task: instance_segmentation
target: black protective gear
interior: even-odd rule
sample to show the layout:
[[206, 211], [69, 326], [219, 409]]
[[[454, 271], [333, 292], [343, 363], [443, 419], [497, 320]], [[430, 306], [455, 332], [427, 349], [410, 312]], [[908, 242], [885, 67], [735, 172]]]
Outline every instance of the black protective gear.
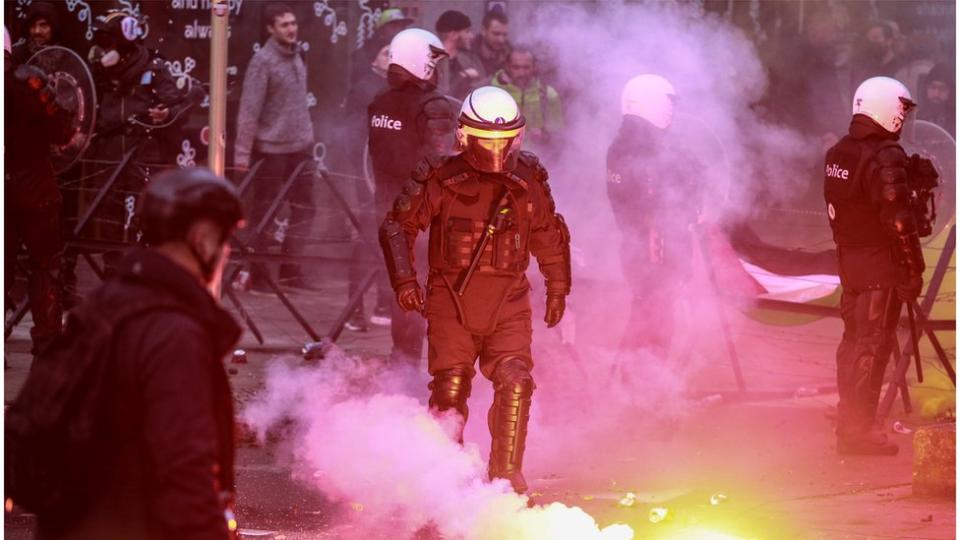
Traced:
[[885, 371], [895, 340], [895, 331], [902, 303], [892, 289], [872, 290], [844, 289], [841, 298], [841, 314], [844, 325], [843, 338], [836, 352], [839, 398], [837, 435], [839, 439], [854, 440], [873, 429], [876, 410], [878, 404]]
[[[683, 151], [682, 140], [670, 139], [670, 132], [656, 127], [646, 119], [631, 115], [625, 115], [615, 139], [609, 147], [606, 158], [608, 198], [621, 235], [620, 257], [623, 275], [631, 289], [630, 317], [620, 347], [626, 350], [645, 349], [662, 358], [668, 353], [674, 330], [673, 308], [693, 274], [692, 260], [697, 240], [693, 231], [702, 207], [702, 186], [698, 185], [705, 173], [704, 166], [692, 157], [692, 153]], [[650, 313], [665, 314], [654, 324], [650, 323]], [[683, 154], [686, 159], [676, 159]]]
[[891, 287], [900, 282], [922, 274], [925, 269], [915, 216], [911, 209], [907, 170], [909, 161], [895, 137], [866, 117], [857, 114], [852, 121], [849, 134], [826, 153], [824, 195], [835, 241], [839, 248], [840, 274], [844, 285], [863, 289]]
[[555, 327], [561, 320], [564, 314], [565, 308], [565, 296], [561, 295], [547, 295], [545, 321], [549, 328]]
[[57, 200], [49, 204], [35, 208], [8, 207], [4, 213], [5, 231], [5, 287], [9, 292], [16, 274], [16, 264], [21, 245], [25, 248], [28, 260], [27, 291], [33, 326], [30, 331], [32, 342], [32, 354], [41, 355], [51, 341], [61, 332], [62, 307], [59, 280], [59, 268], [63, 245], [60, 228], [59, 214], [60, 204]]
[[211, 219], [221, 227], [225, 238], [244, 219], [240, 201], [232, 184], [208, 169], [200, 167], [173, 170], [159, 175], [149, 183], [144, 195], [140, 212], [144, 241], [148, 244], [158, 244], [171, 240], [180, 240], [184, 238], [190, 226], [200, 219]]
[[[392, 209], [403, 209], [404, 205], [418, 200], [423, 184], [411, 181], [411, 175], [420, 159], [448, 154], [453, 147], [456, 112], [455, 108], [447, 98], [435, 91], [435, 82], [420, 80], [399, 66], [394, 64], [389, 67], [387, 81], [389, 88], [376, 96], [367, 109], [368, 142], [375, 182], [374, 205], [378, 223]], [[404, 312], [395, 302], [391, 302], [392, 317], [391, 330], [393, 341], [392, 357], [415, 364], [419, 362], [426, 327], [419, 313]], [[409, 248], [419, 253], [420, 247], [408, 241]], [[427, 256], [417, 257], [421, 265], [426, 262]], [[407, 197], [401, 200], [397, 198], [403, 194]]]
[[399, 222], [392, 220], [387, 220], [380, 230], [380, 243], [384, 253], [389, 276], [394, 287], [398, 288], [409, 283], [416, 283], [416, 274], [410, 261], [410, 247]]
[[509, 357], [501, 361], [493, 373], [494, 399], [488, 414], [488, 422], [492, 440], [489, 464], [489, 479], [502, 478], [507, 479], [515, 491], [522, 494], [527, 491], [527, 485], [522, 473], [522, 464], [529, 420], [532, 394], [535, 387], [528, 360], [518, 357]]
[[422, 291], [419, 285], [415, 281], [402, 284], [397, 291], [397, 302], [404, 311], [411, 311], [422, 312], [424, 304], [424, 300]]
[[467, 420], [469, 411], [468, 402], [471, 392], [474, 373], [472, 368], [464, 366], [456, 366], [449, 369], [438, 371], [433, 374], [433, 379], [428, 386], [431, 392], [429, 399], [429, 407], [438, 411], [455, 410], [461, 415], [463, 422], [459, 431], [457, 440], [461, 445], [463, 441], [463, 427]]

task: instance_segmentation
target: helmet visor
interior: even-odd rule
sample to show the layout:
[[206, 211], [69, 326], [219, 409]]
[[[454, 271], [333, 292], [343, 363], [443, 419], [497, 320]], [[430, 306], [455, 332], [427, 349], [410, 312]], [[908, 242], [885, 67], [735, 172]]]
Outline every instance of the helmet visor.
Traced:
[[460, 128], [462, 145], [468, 161], [479, 170], [487, 172], [504, 172], [512, 170], [516, 165], [516, 159], [522, 143], [524, 127], [501, 131], [477, 128], [461, 124]]

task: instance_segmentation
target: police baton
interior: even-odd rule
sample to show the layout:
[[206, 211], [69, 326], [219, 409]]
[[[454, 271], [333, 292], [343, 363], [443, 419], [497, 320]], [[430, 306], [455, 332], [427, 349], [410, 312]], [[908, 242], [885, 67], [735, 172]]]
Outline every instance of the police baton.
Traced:
[[463, 296], [464, 292], [472, 277], [478, 265], [487, 244], [491, 236], [502, 227], [503, 222], [510, 210], [508, 206], [509, 192], [508, 188], [504, 186], [501, 198], [483, 232], [482, 236], [465, 275], [461, 283], [456, 292], [458, 296]]
[[915, 359], [915, 365], [918, 383], [923, 383], [923, 376], [921, 359], [919, 351], [918, 336], [915, 321], [914, 307], [912, 302], [907, 302], [906, 305], [911, 333], [910, 338], [912, 342], [913, 351]]

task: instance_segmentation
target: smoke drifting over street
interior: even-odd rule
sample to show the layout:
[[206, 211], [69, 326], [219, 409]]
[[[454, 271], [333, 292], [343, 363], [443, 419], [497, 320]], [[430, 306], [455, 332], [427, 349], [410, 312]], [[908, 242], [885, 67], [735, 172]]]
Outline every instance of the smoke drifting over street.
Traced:
[[[705, 176], [696, 179], [708, 223], [743, 217], [751, 211], [744, 184], [759, 185], [773, 198], [790, 191], [789, 178], [806, 178], [799, 155], [806, 151], [797, 134], [763, 121], [753, 107], [766, 87], [765, 75], [752, 44], [735, 28], [691, 5], [512, 3], [511, 25], [518, 37], [547, 56], [541, 70], [554, 69], [553, 79], [565, 95], [566, 126], [558, 153], [544, 157], [558, 209], [571, 225], [574, 251], [573, 297], [560, 329], [548, 330], [536, 320], [542, 317], [542, 288], [534, 296], [534, 376], [537, 382], [525, 465], [536, 488], [537, 475], [550, 470], [562, 476], [577, 476], [584, 455], [599, 456], [630, 434], [668, 432], [696, 406], [688, 398], [690, 377], [708, 362], [726, 363], [713, 289], [707, 280], [703, 255], [697, 251], [684, 260], [697, 269], [674, 313], [648, 313], [651, 326], [670, 316], [677, 319], [671, 358], [658, 358], [644, 351], [618, 351], [630, 312], [632, 287], [657, 285], [632, 283], [629, 271], [621, 271], [619, 233], [606, 195], [605, 152], [620, 123], [620, 93], [625, 82], [639, 73], [657, 73], [672, 81], [679, 98], [675, 109], [672, 145], [664, 159], [681, 163], [693, 160], [705, 165]], [[486, 410], [492, 400], [489, 382], [476, 377], [464, 448], [451, 441], [458, 420], [450, 415], [437, 420], [426, 410], [426, 372], [383, 367], [377, 361], [338, 356], [315, 368], [274, 367], [262, 398], [245, 412], [246, 421], [263, 433], [289, 419], [298, 477], [335, 500], [363, 504], [348, 520], [356, 524], [359, 537], [394, 536], [432, 522], [442, 534], [471, 539], [520, 538], [630, 538], [632, 533], [618, 526], [600, 532], [590, 515], [558, 504], [531, 509], [502, 482], [486, 483]], [[710, 245], [724, 247], [725, 240], [713, 233]], [[725, 281], [726, 293], [740, 284]], [[536, 291], [542, 282], [538, 276], [531, 278]], [[715, 383], [733, 388], [732, 379]], [[736, 264], [731, 255], [722, 264]], [[662, 178], [669, 187], [676, 179]]]
[[502, 538], [549, 539], [561, 536], [566, 538], [624, 540], [633, 536], [624, 526], [613, 526], [601, 532], [588, 514], [556, 503], [545, 507], [527, 508], [526, 499], [513, 493], [506, 481], [487, 483], [485, 460], [476, 444], [458, 445], [452, 437], [459, 421], [453, 414], [436, 419], [418, 399], [396, 393], [397, 381], [412, 381], [423, 376], [410, 370], [387, 369], [334, 351], [320, 366], [293, 368], [278, 361], [270, 371], [263, 396], [244, 412], [245, 420], [263, 437], [269, 429], [282, 425], [292, 445], [295, 476], [333, 500], [350, 503], [354, 513], [343, 520], [354, 525], [355, 538], [402, 538], [431, 523], [438, 533], [457, 538], [491, 540]]
[[[568, 96], [564, 101], [567, 126], [561, 138], [562, 150], [547, 162], [559, 208], [571, 224], [575, 245], [584, 250], [591, 264], [579, 269], [578, 277], [614, 277], [619, 274], [617, 260], [618, 240], [609, 233], [616, 229], [606, 195], [604, 162], [606, 149], [620, 123], [620, 99], [623, 86], [630, 78], [643, 73], [659, 74], [672, 82], [677, 94], [672, 130], [678, 142], [669, 149], [666, 158], [681, 164], [695, 159], [706, 166], [706, 177], [696, 179], [702, 189], [706, 216], [716, 219], [749, 215], [753, 192], [745, 186], [757, 186], [770, 197], [783, 197], [810, 173], [801, 156], [810, 151], [800, 134], [764, 121], [755, 107], [768, 83], [754, 46], [741, 31], [715, 15], [707, 15], [693, 3], [623, 4], [619, 2], [604, 2], [593, 5], [574, 3], [517, 3], [516, 27], [526, 30], [515, 39], [534, 46], [544, 59], [540, 68]], [[676, 180], [665, 177], [660, 181], [669, 186]]]

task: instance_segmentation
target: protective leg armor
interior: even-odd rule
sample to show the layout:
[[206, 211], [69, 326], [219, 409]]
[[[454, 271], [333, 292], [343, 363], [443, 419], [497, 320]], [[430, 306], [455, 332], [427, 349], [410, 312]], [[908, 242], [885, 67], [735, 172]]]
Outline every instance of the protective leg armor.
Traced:
[[488, 422], [492, 439], [489, 463], [489, 479], [500, 478], [507, 479], [517, 493], [527, 492], [527, 485], [521, 471], [528, 425], [532, 394], [535, 387], [528, 363], [521, 358], [511, 357], [500, 362], [493, 375], [494, 391], [494, 400], [488, 414]]
[[[463, 425], [465, 425], [468, 415], [468, 407], [467, 402], [471, 392], [472, 379], [473, 373], [471, 369], [464, 367], [457, 367], [437, 372], [428, 386], [431, 392], [429, 400], [429, 408], [441, 411], [452, 409], [456, 410], [463, 418]], [[458, 442], [463, 445], [463, 427], [462, 425], [458, 435]]]

